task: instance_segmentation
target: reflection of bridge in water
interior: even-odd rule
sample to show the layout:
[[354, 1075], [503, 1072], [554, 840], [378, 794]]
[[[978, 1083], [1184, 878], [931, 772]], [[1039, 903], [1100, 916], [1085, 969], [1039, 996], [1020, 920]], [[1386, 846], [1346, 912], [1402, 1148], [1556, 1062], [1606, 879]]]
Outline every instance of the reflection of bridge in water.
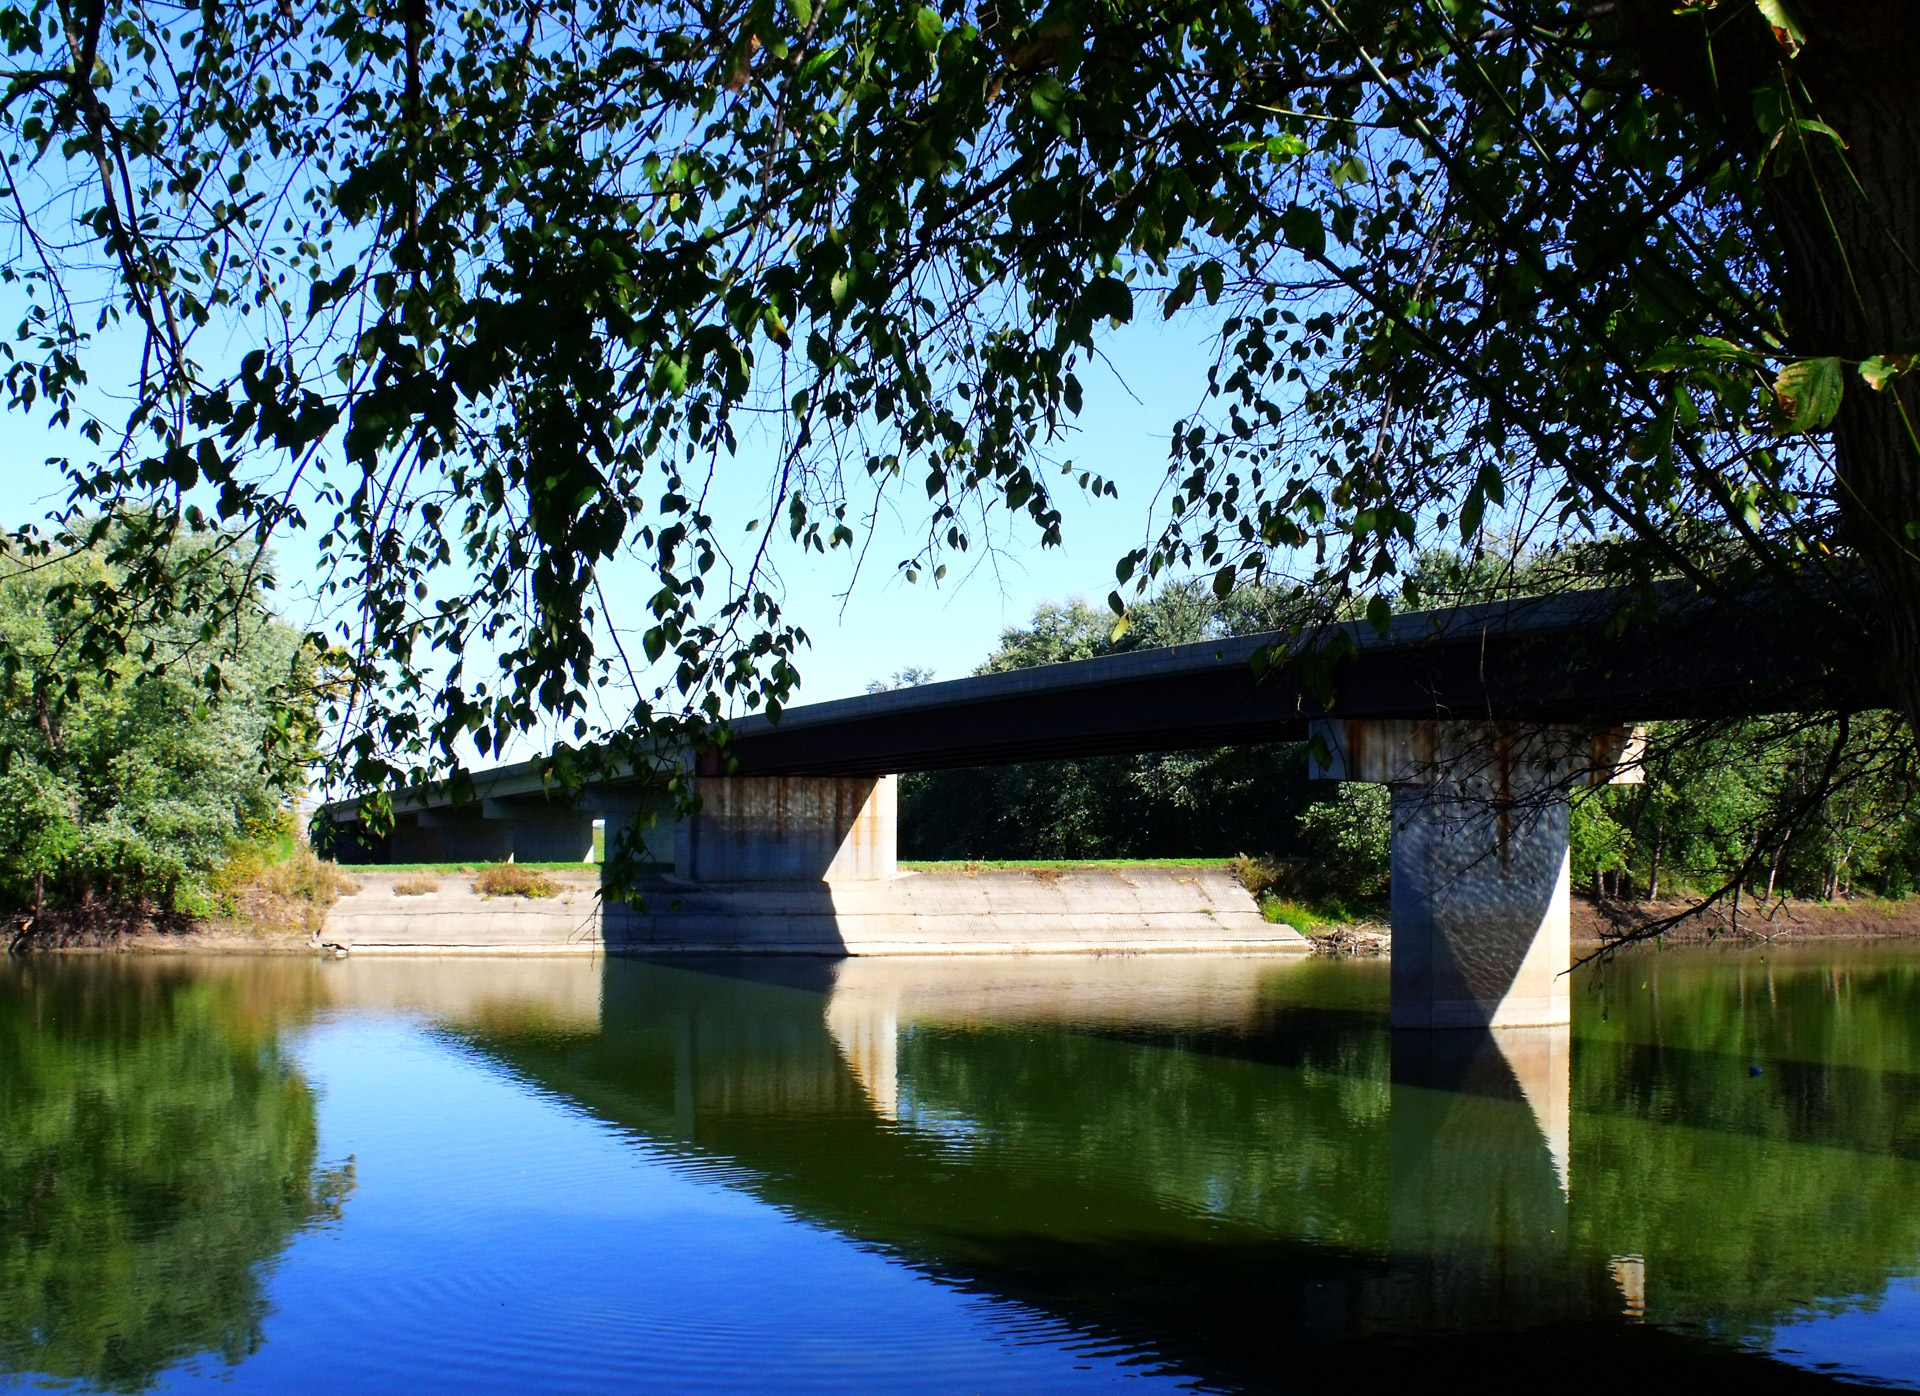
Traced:
[[[1745, 1248], [1777, 1243], [1781, 1227], [1828, 1226], [1819, 1294], [1859, 1293], [1920, 1252], [1911, 1203], [1920, 1195], [1902, 1158], [1850, 1220], [1764, 1185], [1821, 1153], [1746, 1133], [1669, 1125], [1602, 1089], [1606, 1109], [1578, 1112], [1566, 1029], [1408, 1035], [1387, 1030], [1385, 968], [1202, 956], [1100, 961], [1038, 958], [993, 961], [801, 960], [551, 966], [569, 984], [553, 1001], [518, 980], [522, 965], [496, 965], [496, 994], [469, 985], [443, 1011], [455, 1031], [514, 1072], [736, 1187], [968, 1290], [1021, 1303], [1213, 1384], [1258, 1390], [1308, 1377], [1419, 1376], [1433, 1360], [1473, 1361], [1480, 1376], [1530, 1373], [1577, 1333], [1582, 1370], [1554, 1380], [1574, 1387], [1737, 1359], [1632, 1321], [1644, 1310], [1673, 1324], [1708, 1317], [1724, 1335], [1764, 1334], [1810, 1296], [1771, 1290], [1753, 1256], [1693, 1255], [1694, 1241], [1647, 1232], [1647, 1219], [1712, 1173], [1734, 1190], [1763, 1187], [1716, 1243]], [[1632, 1043], [1585, 1045], [1593, 1061], [1639, 1062]], [[1750, 1366], [1742, 1381], [1796, 1384], [1800, 1376], [1770, 1364]], [[371, 986], [402, 964], [344, 966]], [[422, 974], [412, 1001], [433, 1012], [431, 975]], [[598, 988], [597, 1012], [572, 979]], [[409, 1001], [386, 980], [387, 1002]]]

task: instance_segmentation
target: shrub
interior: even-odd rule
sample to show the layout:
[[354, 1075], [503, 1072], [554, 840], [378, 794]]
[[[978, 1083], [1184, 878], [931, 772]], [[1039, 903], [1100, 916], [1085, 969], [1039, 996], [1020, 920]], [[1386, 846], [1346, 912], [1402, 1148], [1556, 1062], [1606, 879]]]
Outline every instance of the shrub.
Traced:
[[280, 848], [247, 843], [232, 850], [213, 880], [218, 905], [209, 909], [223, 918], [256, 926], [298, 926], [314, 931], [322, 925], [327, 909], [341, 897], [358, 892], [359, 886], [332, 861], [321, 859], [306, 845], [289, 845], [283, 857], [275, 858]]
[[1332, 799], [1317, 801], [1302, 809], [1297, 820], [1299, 838], [1309, 854], [1305, 891], [1373, 901], [1385, 895], [1390, 867], [1391, 827], [1389, 793], [1384, 786], [1343, 782]]
[[1229, 866], [1231, 871], [1243, 887], [1258, 901], [1262, 901], [1284, 883], [1288, 870], [1273, 859], [1247, 856], [1243, 854], [1234, 859]]
[[484, 897], [510, 897], [543, 898], [555, 896], [559, 888], [543, 871], [510, 863], [484, 866], [471, 885], [473, 890]]
[[397, 896], [420, 896], [437, 892], [440, 886], [438, 879], [429, 874], [420, 873], [402, 877], [393, 884], [393, 893]]

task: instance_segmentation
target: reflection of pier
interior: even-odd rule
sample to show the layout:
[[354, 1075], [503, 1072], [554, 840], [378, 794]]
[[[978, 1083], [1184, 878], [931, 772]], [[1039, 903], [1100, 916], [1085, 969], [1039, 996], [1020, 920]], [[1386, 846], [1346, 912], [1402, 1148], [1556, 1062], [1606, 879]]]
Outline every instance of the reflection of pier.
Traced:
[[[1543, 1262], [1558, 1270], [1567, 1253], [1570, 1028], [1559, 1027], [1392, 1033], [1389, 1122], [1389, 1276], [1355, 1294], [1369, 1328], [1439, 1327], [1500, 1326], [1517, 1312], [1537, 1316], [1555, 1300], [1537, 1291]], [[1262, 1003], [1256, 965], [1198, 958], [1177, 963], [1126, 961], [1094, 969], [1066, 959], [1013, 960], [978, 966], [952, 961], [846, 960], [837, 965], [824, 1016], [837, 1047], [878, 1114], [898, 1122], [915, 1089], [900, 1082], [901, 1037], [919, 1030], [1033, 1027], [1205, 1034], [1245, 1033], [1259, 1026]]]
[[512, 1033], [540, 1029], [569, 1032], [597, 1032], [601, 1022], [601, 977], [597, 966], [563, 958], [527, 957], [510, 961], [478, 957], [427, 956], [413, 957], [394, 956], [375, 959], [352, 957], [326, 964], [322, 971], [331, 1002], [337, 1007], [418, 1014], [461, 1027], [497, 1026]]

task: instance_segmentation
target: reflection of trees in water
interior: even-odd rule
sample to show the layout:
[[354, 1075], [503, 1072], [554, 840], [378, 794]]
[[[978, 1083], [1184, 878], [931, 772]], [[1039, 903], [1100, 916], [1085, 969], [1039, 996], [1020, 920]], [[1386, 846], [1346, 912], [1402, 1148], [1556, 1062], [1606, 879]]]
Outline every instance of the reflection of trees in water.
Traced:
[[[921, 1113], [969, 1123], [963, 1140], [968, 1161], [1013, 1170], [1046, 1166], [1139, 1195], [1142, 1226], [1158, 1207], [1298, 1240], [1368, 1245], [1386, 1240], [1386, 1033], [1382, 1031], [1323, 1044], [1292, 1071], [1275, 1074], [1225, 1056], [1181, 1050], [1182, 1036], [1153, 1046], [1102, 1035], [911, 1027], [901, 1033], [899, 1056], [903, 1124]], [[1364, 1075], [1325, 1069], [1349, 1055], [1378, 1068]]]
[[235, 1363], [259, 1346], [265, 1309], [261, 1269], [303, 1227], [334, 1215], [351, 1183], [351, 1168], [317, 1170], [315, 1095], [277, 1044], [275, 1028], [290, 1014], [310, 1009], [317, 984], [278, 965], [206, 976], [171, 965], [36, 964], [0, 977], [0, 1247], [0, 1370], [38, 1373], [127, 1392], [150, 1384], [169, 1364], [205, 1351]]
[[1646, 1318], [1764, 1340], [1782, 1320], [1877, 1300], [1890, 1277], [1920, 1267], [1920, 961], [1909, 948], [1837, 947], [1723, 957], [1640, 955], [1609, 968], [1575, 1055], [1573, 1164], [1576, 1240], [1618, 1255], [1643, 1255]]

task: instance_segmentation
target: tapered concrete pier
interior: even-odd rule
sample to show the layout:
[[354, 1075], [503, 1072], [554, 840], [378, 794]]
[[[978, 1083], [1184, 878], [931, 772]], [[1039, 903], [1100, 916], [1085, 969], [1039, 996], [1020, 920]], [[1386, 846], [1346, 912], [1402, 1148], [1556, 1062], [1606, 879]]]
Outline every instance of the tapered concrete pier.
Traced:
[[1429, 1029], [1553, 1026], [1570, 1022], [1569, 795], [1577, 785], [1639, 779], [1630, 729], [1588, 729], [1471, 722], [1324, 722], [1316, 726], [1315, 776], [1387, 784], [1391, 789], [1392, 1026]]
[[699, 883], [872, 881], [892, 878], [897, 873], [897, 775], [872, 777], [700, 777], [698, 784], [700, 808], [676, 827], [675, 860], [676, 875]]

